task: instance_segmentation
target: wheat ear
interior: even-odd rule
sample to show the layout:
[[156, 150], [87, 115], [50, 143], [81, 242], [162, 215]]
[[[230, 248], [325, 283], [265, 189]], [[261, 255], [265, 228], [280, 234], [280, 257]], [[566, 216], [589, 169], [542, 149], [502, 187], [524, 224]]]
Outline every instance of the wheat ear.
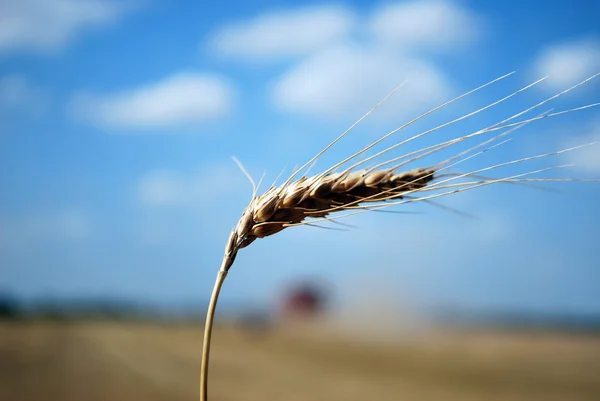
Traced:
[[[571, 165], [558, 165], [498, 178], [486, 177], [481, 174], [511, 165], [515, 165], [576, 150], [594, 144], [587, 144], [501, 163], [460, 174], [444, 172], [508, 142], [508, 135], [529, 123], [596, 106], [598, 103], [558, 112], [547, 111], [536, 116], [516, 121], [525, 114], [536, 109], [586, 83], [600, 74], [595, 75], [520, 112], [482, 129], [466, 135], [383, 161], [370, 168], [358, 168], [366, 163], [386, 155], [393, 149], [489, 109], [542, 82], [543, 78], [512, 93], [484, 107], [397, 143], [340, 171], [336, 171], [376, 145], [426, 116], [511, 75], [510, 73], [463, 94], [413, 119], [321, 173], [307, 177], [307, 173], [321, 155], [345, 136], [359, 123], [373, 112], [403, 85], [398, 87], [319, 153], [296, 171], [279, 187], [274, 184], [261, 195], [257, 196], [257, 186], [240, 163], [236, 161], [242, 170], [251, 180], [253, 187], [253, 196], [237, 224], [230, 234], [209, 304], [205, 325], [200, 383], [200, 401], [207, 401], [207, 380], [212, 328], [218, 297], [225, 279], [239, 251], [257, 239], [275, 234], [289, 227], [300, 225], [312, 225], [317, 222], [326, 222], [360, 213], [379, 210], [395, 205], [417, 202], [433, 203], [433, 199], [497, 183], [507, 183], [523, 185], [547, 182], [600, 181], [579, 179], [568, 177], [539, 177], [543, 172], [565, 168]], [[397, 171], [404, 166], [473, 138], [478, 138], [490, 132], [495, 135], [432, 166], [425, 166], [401, 172]]]

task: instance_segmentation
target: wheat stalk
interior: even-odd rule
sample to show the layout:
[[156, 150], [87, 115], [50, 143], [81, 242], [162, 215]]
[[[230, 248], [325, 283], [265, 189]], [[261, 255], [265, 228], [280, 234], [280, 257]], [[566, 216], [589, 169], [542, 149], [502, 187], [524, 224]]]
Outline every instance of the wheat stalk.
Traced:
[[[337, 170], [371, 149], [376, 145], [414, 123], [470, 94], [512, 75], [510, 73], [463, 94], [415, 118], [319, 174], [308, 176], [308, 172], [321, 155], [343, 138], [359, 123], [373, 112], [401, 87], [403, 83], [315, 156], [296, 171], [279, 187], [274, 184], [261, 195], [257, 195], [258, 187], [240, 163], [235, 160], [253, 184], [253, 196], [230, 235], [225, 248], [225, 252], [209, 304], [205, 326], [200, 383], [200, 401], [206, 401], [209, 355], [214, 314], [221, 287], [240, 249], [249, 245], [257, 239], [273, 235], [289, 227], [333, 221], [356, 214], [383, 209], [395, 205], [417, 202], [433, 203], [433, 199], [497, 183], [510, 183], [524, 185], [542, 182], [599, 181], [578, 179], [570, 177], [538, 177], [539, 173], [564, 168], [571, 165], [558, 165], [498, 178], [489, 178], [481, 174], [511, 165], [515, 165], [572, 151], [591, 145], [587, 144], [501, 163], [460, 174], [445, 172], [450, 169], [509, 141], [508, 135], [527, 124], [544, 119], [599, 105], [598, 103], [558, 112], [548, 111], [527, 119], [517, 120], [523, 115], [536, 109], [586, 83], [600, 74], [595, 75], [520, 112], [475, 132], [411, 152], [398, 157], [388, 159], [369, 168], [362, 167], [367, 163], [388, 154], [391, 150], [487, 110], [542, 82], [543, 78], [477, 110], [401, 141], [355, 163], [340, 171]], [[493, 136], [432, 166], [426, 166], [399, 173], [402, 167], [470, 139], [494, 132]]]

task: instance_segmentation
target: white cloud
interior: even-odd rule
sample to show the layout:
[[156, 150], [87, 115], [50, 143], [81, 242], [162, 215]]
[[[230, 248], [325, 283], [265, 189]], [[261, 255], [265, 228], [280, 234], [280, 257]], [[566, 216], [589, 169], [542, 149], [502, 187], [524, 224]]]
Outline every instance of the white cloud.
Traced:
[[552, 75], [542, 87], [552, 91], [561, 90], [596, 73], [600, 72], [600, 41], [596, 39], [586, 38], [549, 45], [540, 52], [533, 63], [533, 74], [538, 78], [542, 76]]
[[229, 113], [233, 104], [234, 93], [232, 86], [223, 78], [219, 76], [201, 73], [180, 73], [165, 78], [157, 82], [115, 93], [102, 95], [87, 93], [80, 93], [74, 97], [71, 104], [73, 113], [81, 119], [91, 123], [111, 128], [161, 128], [202, 122], [223, 117]]
[[326, 47], [314, 49], [273, 83], [271, 93], [272, 102], [281, 110], [325, 118], [359, 116], [374, 105], [404, 79], [409, 79], [409, 83], [381, 109], [377, 111], [377, 116], [382, 117], [403, 115], [408, 116], [447, 99], [454, 90], [453, 86], [436, 65], [423, 56], [429, 51], [453, 51], [473, 43], [483, 33], [481, 16], [455, 2], [447, 1], [410, 1], [384, 5], [374, 8], [371, 17], [349, 25], [351, 29], [334, 43], [329, 43]]
[[45, 104], [46, 94], [44, 90], [34, 85], [24, 76], [16, 74], [0, 77], [0, 109], [11, 112], [16, 111], [23, 111], [35, 113], [39, 112]]
[[459, 47], [472, 43], [482, 34], [482, 22], [480, 17], [472, 11], [455, 2], [432, 0], [428, 1], [409, 1], [385, 5], [375, 10], [370, 22], [370, 27], [373, 35], [382, 43], [388, 43], [396, 47], [418, 51], [431, 50], [453, 52]]
[[355, 17], [352, 11], [344, 7], [327, 5], [301, 8], [265, 13], [249, 20], [245, 20], [230, 24], [220, 29], [211, 36], [210, 45], [219, 53], [230, 56], [236, 56], [249, 59], [266, 59], [302, 55], [309, 53], [346, 38], [350, 33], [355, 24]]
[[395, 87], [403, 78], [410, 81], [386, 105], [385, 110], [378, 111], [378, 115], [388, 112], [388, 115], [409, 115], [427, 106], [435, 104], [448, 97], [452, 86], [441, 72], [432, 64], [419, 59], [396, 56], [380, 49], [372, 49], [356, 46], [339, 46], [316, 54], [306, 59], [287, 72], [274, 83], [271, 94], [274, 104], [283, 110], [321, 117], [349, 117], [361, 115], [373, 106]]
[[383, 5], [374, 9], [371, 18], [361, 21], [353, 9], [337, 5], [322, 5], [266, 12], [251, 19], [241, 20], [219, 28], [210, 37], [208, 43], [211, 48], [220, 54], [254, 60], [276, 59], [285, 57], [304, 56], [351, 39], [365, 39], [369, 42], [389, 45], [395, 52], [413, 50], [420, 52], [427, 50], [450, 52], [474, 42], [483, 32], [482, 18], [471, 10], [453, 1], [430, 0], [401, 2]]
[[5, 0], [0, 3], [0, 53], [24, 49], [36, 51], [46, 51], [58, 49], [64, 46], [74, 39], [78, 34], [90, 28], [108, 25], [133, 8], [130, 1], [121, 2], [105, 0]]

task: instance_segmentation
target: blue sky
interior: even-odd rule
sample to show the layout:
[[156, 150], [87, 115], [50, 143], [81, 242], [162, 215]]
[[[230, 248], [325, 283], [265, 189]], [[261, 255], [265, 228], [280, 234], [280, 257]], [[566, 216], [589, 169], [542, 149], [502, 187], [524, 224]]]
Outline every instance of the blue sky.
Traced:
[[[236, 155], [256, 178], [266, 169], [266, 181], [272, 181], [283, 168], [303, 163], [406, 78], [409, 84], [316, 164], [318, 169], [336, 161], [429, 108], [515, 69], [514, 75], [430, 117], [394, 137], [396, 141], [483, 106], [549, 73], [549, 80], [485, 114], [418, 142], [421, 147], [487, 126], [600, 71], [600, 5], [587, 1], [476, 2], [472, 1], [338, 2], [222, 2], [209, 5], [193, 1], [139, 1], [3, 0], [0, 9], [0, 288], [23, 298], [91, 296], [129, 298], [159, 304], [196, 303], [208, 298], [227, 236], [250, 197], [251, 186], [230, 159]], [[403, 205], [396, 208], [420, 214], [366, 214], [347, 220], [359, 228], [338, 232], [309, 227], [291, 229], [242, 250], [226, 284], [223, 299], [270, 302], [285, 284], [300, 277], [323, 277], [342, 299], [384, 280], [389, 299], [424, 305], [600, 313], [599, 212], [600, 184], [551, 184], [563, 194], [520, 187], [494, 186], [442, 199], [444, 204], [477, 215], [472, 220], [426, 205]], [[511, 143], [462, 165], [460, 169], [479, 168], [502, 161], [600, 139], [600, 114], [597, 108], [538, 122], [516, 132]], [[575, 162], [579, 165], [562, 176], [600, 177], [600, 153], [597, 147], [531, 165], [535, 167]], [[600, 101], [598, 79], [547, 106], [560, 110]], [[529, 166], [517, 166], [505, 172], [524, 172]]]

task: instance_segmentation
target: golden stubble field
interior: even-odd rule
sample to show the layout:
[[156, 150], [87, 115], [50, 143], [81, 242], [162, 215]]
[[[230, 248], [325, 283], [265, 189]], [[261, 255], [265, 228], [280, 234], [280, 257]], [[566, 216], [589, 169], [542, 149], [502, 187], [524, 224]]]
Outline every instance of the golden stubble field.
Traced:
[[[600, 337], [544, 334], [456, 333], [414, 335], [402, 341], [352, 341], [332, 334], [304, 333], [297, 329], [278, 329], [264, 338], [252, 338], [232, 328], [221, 326], [215, 331], [210, 373], [209, 392], [212, 401], [255, 400], [299, 401], [401, 400], [405, 401], [440, 400], [569, 400], [600, 400]], [[197, 400], [199, 363], [202, 329], [199, 325], [171, 325], [119, 322], [0, 322], [0, 401], [97, 401], [101, 400], [146, 401]]]

